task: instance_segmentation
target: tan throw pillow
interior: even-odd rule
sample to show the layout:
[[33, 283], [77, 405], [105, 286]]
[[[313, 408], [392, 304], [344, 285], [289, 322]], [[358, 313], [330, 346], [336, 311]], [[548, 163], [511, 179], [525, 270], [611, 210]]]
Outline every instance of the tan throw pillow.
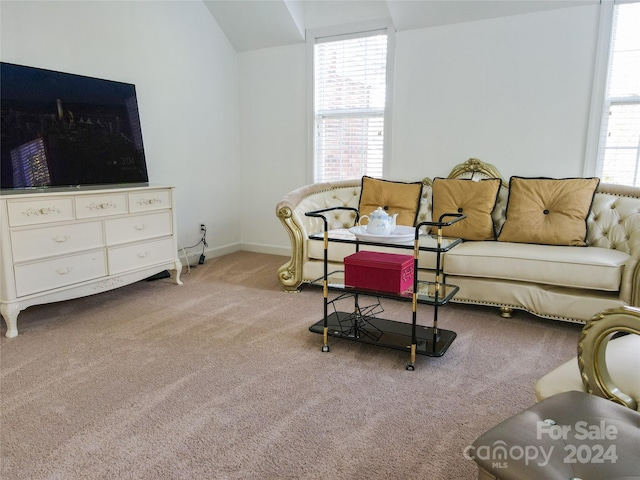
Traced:
[[[465, 213], [466, 218], [450, 226], [443, 227], [442, 232], [444, 236], [460, 238], [467, 240], [495, 240], [496, 236], [492, 216], [500, 188], [501, 183], [500, 179], [484, 179], [476, 181], [468, 179], [449, 179], [435, 178], [432, 187], [433, 197], [433, 221], [437, 222], [443, 213]], [[452, 220], [452, 217], [444, 217], [443, 222]], [[437, 227], [432, 227], [432, 233], [437, 233]]]
[[422, 188], [422, 182], [407, 183], [403, 182], [396, 182], [372, 178], [373, 177], [363, 176], [359, 208], [360, 215], [368, 215], [379, 207], [382, 207], [389, 215], [398, 214], [396, 221], [396, 225], [403, 225], [414, 226], [416, 220]]
[[498, 241], [522, 243], [574, 246], [586, 246], [587, 218], [600, 180], [596, 178], [575, 178], [563, 179], [511, 177], [505, 222], [498, 238]]

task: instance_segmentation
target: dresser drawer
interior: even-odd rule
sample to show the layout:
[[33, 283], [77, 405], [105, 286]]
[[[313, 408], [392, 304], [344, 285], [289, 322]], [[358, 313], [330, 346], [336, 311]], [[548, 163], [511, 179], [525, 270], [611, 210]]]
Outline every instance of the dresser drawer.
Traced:
[[89, 222], [18, 230], [11, 231], [11, 241], [14, 263], [22, 261], [95, 249], [104, 246], [102, 223], [98, 221]]
[[173, 241], [171, 237], [152, 241], [119, 247], [108, 248], [108, 256], [109, 274], [112, 275], [165, 262], [170, 262], [175, 259], [176, 254], [173, 250]]
[[78, 219], [100, 217], [128, 213], [127, 206], [127, 197], [125, 193], [120, 194], [85, 195], [76, 197], [76, 210]]
[[156, 213], [143, 215], [138, 215], [106, 220], [106, 233], [107, 245], [114, 245], [128, 242], [137, 241], [166, 236], [172, 234], [172, 215], [170, 211], [164, 211]]
[[104, 249], [95, 251], [37, 262], [15, 266], [15, 273], [16, 291], [18, 296], [23, 296], [70, 285], [106, 276], [106, 263]]
[[141, 192], [134, 192], [129, 194], [129, 208], [132, 213], [154, 210], [167, 209], [171, 207], [171, 191], [168, 189], [161, 189], [157, 190], [152, 190]]
[[7, 203], [9, 224], [11, 227], [33, 225], [53, 222], [66, 221], [74, 219], [73, 198], [50, 198], [21, 201], [8, 201]]

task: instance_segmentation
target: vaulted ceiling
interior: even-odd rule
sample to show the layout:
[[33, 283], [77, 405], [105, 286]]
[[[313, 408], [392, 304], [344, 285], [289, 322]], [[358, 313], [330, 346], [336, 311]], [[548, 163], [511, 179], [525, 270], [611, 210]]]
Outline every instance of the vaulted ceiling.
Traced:
[[204, 0], [205, 4], [229, 39], [236, 51], [240, 52], [305, 42], [305, 30], [379, 20], [390, 19], [395, 28], [399, 31], [486, 19], [582, 5], [597, 4], [601, 0]]

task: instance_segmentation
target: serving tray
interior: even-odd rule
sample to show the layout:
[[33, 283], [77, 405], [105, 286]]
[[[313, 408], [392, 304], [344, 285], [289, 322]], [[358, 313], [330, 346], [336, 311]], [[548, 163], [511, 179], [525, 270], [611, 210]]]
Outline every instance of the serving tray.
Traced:
[[398, 225], [390, 235], [374, 235], [366, 232], [366, 226], [359, 226], [348, 228], [349, 232], [355, 235], [358, 240], [394, 244], [404, 244], [412, 242], [415, 238], [415, 227]]

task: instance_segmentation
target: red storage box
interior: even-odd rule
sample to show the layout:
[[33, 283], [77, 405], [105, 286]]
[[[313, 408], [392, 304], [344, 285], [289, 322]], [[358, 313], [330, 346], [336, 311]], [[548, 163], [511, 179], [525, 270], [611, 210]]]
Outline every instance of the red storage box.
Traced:
[[345, 285], [372, 290], [395, 293], [403, 292], [413, 287], [414, 260], [413, 256], [369, 251], [360, 251], [344, 258], [345, 270]]

